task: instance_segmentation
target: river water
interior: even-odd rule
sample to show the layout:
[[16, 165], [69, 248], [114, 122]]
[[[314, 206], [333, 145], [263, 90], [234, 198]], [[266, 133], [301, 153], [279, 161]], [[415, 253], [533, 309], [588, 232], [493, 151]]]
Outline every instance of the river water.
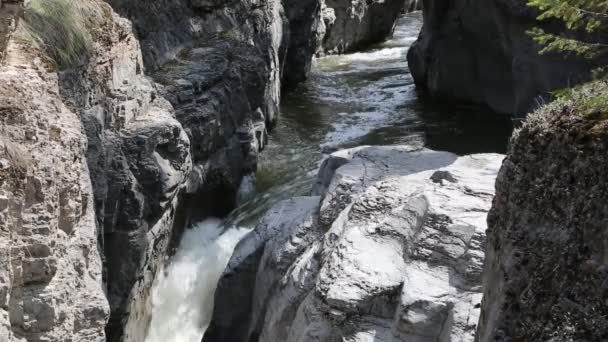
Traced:
[[223, 222], [212, 220], [196, 225], [185, 234], [177, 253], [164, 275], [157, 280], [153, 290], [153, 305], [152, 324], [146, 342], [199, 342], [211, 318], [215, 287], [234, 247], [247, 229], [223, 229], [230, 226], [253, 227], [258, 219], [274, 204], [283, 199], [309, 193], [319, 166], [326, 154], [338, 149], [362, 145], [407, 144], [462, 154], [489, 152], [505, 153], [512, 128], [510, 120], [479, 109], [432, 103], [417, 93], [406, 62], [407, 51], [418, 35], [422, 22], [421, 14], [415, 13], [400, 18], [393, 38], [364, 52], [317, 59], [309, 80], [283, 97], [279, 122], [271, 134], [269, 143], [260, 157], [257, 178], [258, 195], [243, 204]]

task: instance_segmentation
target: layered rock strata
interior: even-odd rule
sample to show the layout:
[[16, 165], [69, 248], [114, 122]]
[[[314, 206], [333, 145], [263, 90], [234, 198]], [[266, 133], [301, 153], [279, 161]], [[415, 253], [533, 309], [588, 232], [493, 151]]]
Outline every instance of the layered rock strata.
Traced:
[[493, 196], [493, 183], [503, 156], [490, 154], [461, 157], [448, 153], [394, 146], [390, 147], [364, 147], [334, 153], [322, 166], [315, 191], [323, 197], [299, 197], [278, 204], [238, 246], [216, 293], [215, 327], [209, 341], [369, 341], [375, 340], [390, 341], [473, 341], [481, 303], [481, 275], [487, 213]]
[[[3, 59], [0, 65], [0, 341], [105, 341], [104, 329], [109, 315], [109, 309], [102, 283], [102, 270], [93, 192], [85, 156], [87, 143], [78, 114], [63, 103], [57, 74], [48, 72], [41, 64], [37, 53], [28, 46], [20, 44], [3, 31], [2, 51]], [[9, 22], [10, 32], [19, 28], [17, 18], [11, 16], [21, 11], [18, 3], [3, 1], [0, 5], [0, 17], [3, 25]]]
[[[156, 3], [136, 2], [111, 2], [120, 12], [132, 13], [138, 35], [142, 38], [142, 47], [132, 35], [130, 23], [124, 19], [114, 20], [127, 25], [123, 30], [115, 25], [109, 31], [121, 38], [109, 44], [110, 57], [97, 59], [104, 67], [111, 66], [112, 72], [93, 70], [84, 77], [76, 73], [65, 74], [63, 81], [65, 99], [80, 109], [89, 142], [87, 157], [95, 191], [97, 219], [103, 230], [102, 240], [106, 262], [108, 297], [113, 312], [107, 329], [109, 342], [122, 340], [133, 341], [143, 340], [150, 317], [149, 291], [156, 274], [170, 255], [187, 223], [209, 215], [221, 216], [234, 207], [242, 176], [255, 172], [258, 152], [266, 142], [266, 128], [277, 118], [279, 99], [284, 21], [280, 1], [270, 1], [259, 7], [256, 2], [221, 3], [172, 1], [163, 17], [154, 12]], [[167, 28], [160, 36], [146, 30]], [[143, 75], [145, 69], [152, 78]]]
[[[142, 341], [150, 318], [149, 290], [157, 272], [162, 268], [188, 222], [210, 215], [225, 215], [234, 205], [243, 176], [255, 172], [257, 153], [266, 145], [266, 132], [278, 115], [281, 82], [294, 83], [306, 79], [311, 59], [322, 40], [322, 2], [269, 1], [123, 1], [119, 0], [75, 2], [75, 9], [87, 15], [74, 23], [86, 42], [71, 66], [60, 71], [45, 52], [43, 44], [32, 44], [26, 29], [27, 22], [17, 20], [23, 4], [10, 0], [0, 1], [0, 84], [1, 142], [0, 216], [4, 233], [0, 240], [5, 246], [0, 269], [0, 338], [4, 340], [41, 340]], [[108, 322], [108, 302], [112, 312]]]

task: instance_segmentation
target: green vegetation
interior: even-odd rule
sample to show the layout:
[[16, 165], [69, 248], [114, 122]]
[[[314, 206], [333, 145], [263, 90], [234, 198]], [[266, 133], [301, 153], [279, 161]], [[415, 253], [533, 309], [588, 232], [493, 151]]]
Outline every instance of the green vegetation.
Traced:
[[[529, 31], [534, 40], [544, 46], [540, 53], [557, 52], [568, 52], [589, 58], [593, 58], [601, 54], [608, 52], [608, 45], [601, 41], [591, 41], [592, 37], [604, 37], [608, 30], [608, 0], [530, 0], [527, 5], [538, 9], [542, 12], [538, 17], [539, 20], [556, 19], [563, 21], [566, 27], [570, 32], [557, 34], [547, 32], [540, 28], [535, 28]], [[585, 32], [590, 40], [586, 41], [579, 39], [573, 38], [572, 32]]]
[[72, 0], [32, 0], [30, 4], [25, 10], [24, 19], [26, 25], [28, 38], [34, 46], [44, 52], [53, 64], [61, 70], [75, 67], [83, 63], [89, 57], [92, 47], [91, 37], [85, 26], [85, 16], [90, 15], [84, 12], [78, 1]]
[[240, 43], [243, 39], [241, 33], [236, 29], [238, 28], [232, 28], [227, 30], [226, 30], [218, 34], [218, 38], [236, 43]]
[[[530, 0], [527, 5], [537, 8], [542, 13], [536, 18], [540, 21], [551, 19], [556, 19], [563, 22], [567, 31], [558, 34], [550, 33], [538, 27], [528, 32], [534, 40], [544, 48], [539, 53], [572, 53], [582, 57], [590, 59], [595, 58], [608, 52], [608, 45], [601, 40], [608, 35], [608, 0]], [[566, 110], [574, 111], [587, 117], [605, 119], [608, 113], [608, 75], [606, 67], [601, 66], [593, 72], [593, 82], [555, 92], [556, 101], [541, 111], [550, 112], [562, 112]], [[585, 40], [575, 37], [585, 37]]]
[[565, 106], [571, 108], [576, 108], [577, 112], [591, 119], [606, 119], [608, 116], [608, 80], [597, 80], [575, 87], [566, 89], [556, 92], [557, 99], [556, 104], [557, 105]]
[[266, 191], [276, 184], [276, 179], [277, 175], [271, 170], [263, 167], [258, 167], [256, 175], [256, 191], [261, 193]]

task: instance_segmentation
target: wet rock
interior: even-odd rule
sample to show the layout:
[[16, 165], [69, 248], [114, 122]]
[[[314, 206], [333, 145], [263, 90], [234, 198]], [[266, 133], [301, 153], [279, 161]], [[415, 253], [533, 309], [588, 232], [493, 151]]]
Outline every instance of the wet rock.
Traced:
[[[245, 335], [242, 330], [237, 341], [257, 340], [263, 341], [367, 341], [380, 338], [384, 341], [429, 341], [442, 340], [473, 341], [481, 297], [481, 276], [486, 215], [493, 196], [493, 183], [502, 159], [501, 155], [476, 155], [458, 158], [454, 154], [394, 146], [390, 147], [363, 147], [334, 153], [322, 166], [317, 187], [323, 198], [300, 198], [277, 205], [255, 230], [255, 234], [271, 238], [256, 238], [253, 247], [246, 239], [237, 249], [228, 272], [232, 286], [220, 287], [216, 312], [227, 312], [227, 300], [247, 286], [251, 292], [252, 273], [257, 272], [254, 291], [250, 294], [252, 314], [239, 316], [240, 323], [250, 328]], [[429, 178], [438, 168], [458, 176], [459, 182], [439, 186]], [[231, 329], [218, 323], [215, 337]], [[465, 192], [465, 185], [476, 190], [473, 195]], [[258, 262], [240, 256], [253, 255]], [[246, 279], [240, 286], [233, 285]]]
[[283, 73], [284, 87], [293, 87], [298, 83], [303, 81], [307, 78], [311, 68], [312, 58], [320, 47], [322, 39], [325, 35], [325, 24], [322, 16], [322, 12], [324, 5], [322, 0], [284, 0], [285, 14], [289, 21], [289, 44]]
[[300, 197], [281, 202], [271, 209], [253, 231], [244, 237], [237, 246], [228, 266], [221, 279], [216, 292], [215, 309], [213, 315], [213, 321], [205, 336], [204, 341], [248, 341], [249, 328], [248, 323], [251, 319], [254, 291], [252, 284], [256, 283], [256, 277], [261, 259], [264, 253], [265, 246], [272, 241], [281, 238], [301, 225], [305, 225], [313, 213], [318, 209], [319, 197]]
[[1, 0], [0, 3], [0, 62], [6, 57], [6, 51], [8, 43], [13, 33], [17, 26], [19, 20], [20, 14], [23, 10], [24, 0]]

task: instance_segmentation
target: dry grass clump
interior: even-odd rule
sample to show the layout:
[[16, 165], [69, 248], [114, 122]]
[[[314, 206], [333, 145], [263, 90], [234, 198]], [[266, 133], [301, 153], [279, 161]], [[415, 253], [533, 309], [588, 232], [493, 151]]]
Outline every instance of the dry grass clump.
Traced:
[[6, 183], [11, 184], [19, 189], [24, 184], [28, 169], [31, 162], [27, 157], [27, 155], [16, 145], [4, 141], [0, 138], [0, 187]]
[[37, 48], [45, 53], [46, 57], [60, 70], [68, 69], [81, 65], [87, 61], [92, 52], [93, 47], [91, 36], [87, 27], [87, 17], [93, 14], [91, 6], [95, 6], [95, 2], [71, 0], [32, 0], [25, 10], [23, 18], [27, 32], [27, 39]]

